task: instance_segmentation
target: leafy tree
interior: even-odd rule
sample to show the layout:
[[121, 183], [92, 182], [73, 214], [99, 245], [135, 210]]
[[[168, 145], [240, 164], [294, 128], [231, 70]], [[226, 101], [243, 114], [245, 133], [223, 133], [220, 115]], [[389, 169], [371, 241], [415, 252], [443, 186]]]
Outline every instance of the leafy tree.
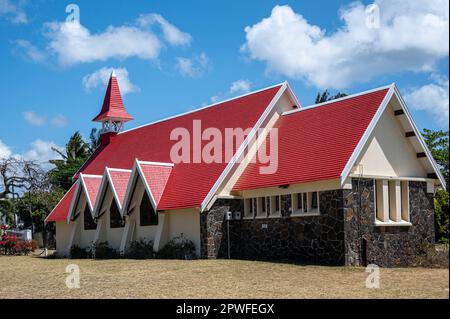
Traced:
[[98, 128], [93, 128], [90, 133], [89, 140], [90, 138], [89, 151], [89, 155], [92, 155], [96, 149], [100, 146], [100, 140], [101, 130], [96, 129]]
[[[448, 186], [449, 181], [449, 132], [440, 130], [436, 131], [424, 129], [423, 134], [425, 140], [435, 160], [439, 166], [442, 174]], [[436, 240], [442, 243], [448, 243], [449, 239], [449, 192], [442, 189], [436, 191], [435, 200], [435, 218]]]
[[325, 90], [321, 95], [320, 91], [317, 95], [315, 102], [317, 104], [322, 103], [336, 99], [347, 96], [347, 94], [345, 93], [338, 92], [336, 95], [332, 96], [330, 94], [328, 90]]
[[10, 199], [4, 199], [0, 200], [0, 219], [3, 219], [3, 216], [6, 220], [7, 225], [8, 224], [12, 224], [15, 222], [14, 217], [14, 205], [12, 200]]
[[62, 157], [62, 159], [49, 161], [57, 167], [48, 172], [50, 182], [54, 187], [68, 191], [72, 184], [72, 178], [87, 159], [90, 154], [90, 145], [85, 142], [79, 132], [75, 132], [71, 137], [65, 147], [65, 153], [55, 148], [52, 149]]

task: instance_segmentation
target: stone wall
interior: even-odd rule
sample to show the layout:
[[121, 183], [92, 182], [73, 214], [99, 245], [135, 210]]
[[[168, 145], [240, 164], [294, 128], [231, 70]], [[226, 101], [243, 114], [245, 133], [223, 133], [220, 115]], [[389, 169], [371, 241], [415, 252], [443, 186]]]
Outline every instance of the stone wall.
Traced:
[[[344, 234], [342, 190], [320, 192], [320, 208], [321, 214], [317, 216], [291, 217], [291, 204], [290, 195], [281, 196], [281, 218], [264, 218], [230, 221], [231, 253], [231, 258], [247, 259], [274, 260], [289, 259], [303, 262], [338, 265], [344, 264]], [[242, 201], [238, 204], [235, 200], [218, 200], [211, 209], [203, 214], [201, 218], [202, 232], [202, 256], [209, 258], [223, 258], [227, 256], [227, 236], [225, 216], [227, 211], [239, 210], [243, 213]]]
[[434, 243], [434, 201], [433, 194], [427, 193], [425, 182], [409, 182], [410, 210], [410, 220], [413, 226], [385, 227], [375, 227], [374, 184], [373, 179], [352, 179], [352, 190], [344, 190], [345, 222], [345, 260], [347, 265], [364, 265], [372, 263], [383, 267], [410, 266], [418, 255], [423, 251], [423, 246], [428, 243]]
[[[288, 259], [308, 263], [335, 265], [364, 265], [373, 263], [383, 267], [409, 266], [422, 251], [424, 244], [434, 242], [434, 203], [433, 194], [427, 194], [425, 182], [409, 182], [410, 208], [410, 219], [413, 226], [375, 227], [374, 183], [373, 179], [352, 179], [352, 190], [337, 190], [320, 192], [320, 216], [291, 217], [291, 204], [290, 195], [281, 195], [281, 217], [247, 219], [230, 221], [230, 254], [233, 259], [278, 260]], [[228, 211], [240, 211], [243, 216], [243, 201], [235, 199], [218, 199], [210, 210], [201, 214], [201, 258], [226, 258], [228, 254], [227, 239], [227, 223], [224, 217]]]

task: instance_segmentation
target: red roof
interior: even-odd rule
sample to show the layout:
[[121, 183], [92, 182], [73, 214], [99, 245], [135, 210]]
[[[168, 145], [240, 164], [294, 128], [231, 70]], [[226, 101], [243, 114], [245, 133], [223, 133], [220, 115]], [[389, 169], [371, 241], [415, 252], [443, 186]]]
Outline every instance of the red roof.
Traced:
[[[106, 166], [127, 169], [132, 168], [136, 158], [145, 161], [168, 163], [172, 162], [170, 152], [173, 145], [178, 142], [170, 139], [170, 134], [174, 128], [185, 128], [192, 134], [194, 120], [200, 120], [203, 129], [210, 127], [219, 129], [223, 135], [226, 128], [239, 128], [246, 129], [254, 126], [281, 87], [280, 85], [224, 102], [203, 109], [120, 133], [113, 137], [108, 145], [100, 147], [79, 171], [85, 174], [102, 174]], [[165, 210], [180, 208], [199, 207], [204, 199], [228, 163], [178, 163], [172, 170], [163, 195], [160, 201], [158, 209]], [[209, 141], [202, 141], [202, 146], [206, 145]]]
[[69, 190], [63, 197], [60, 201], [54, 208], [51, 212], [47, 217], [45, 221], [48, 222], [57, 222], [66, 221], [67, 219], [67, 215], [70, 208], [72, 199], [74, 195], [75, 191], [77, 187], [77, 183], [74, 183]]
[[344, 168], [387, 93], [389, 89], [380, 89], [380, 90], [352, 97], [286, 114], [279, 119], [275, 126], [278, 130], [278, 168], [276, 173], [268, 175], [260, 174], [260, 168], [265, 166], [258, 161], [250, 163], [235, 185], [234, 190], [252, 189], [339, 178]]
[[116, 76], [112, 73], [109, 81], [106, 93], [104, 99], [101, 111], [93, 120], [101, 122], [108, 119], [117, 120], [128, 121], [133, 119], [131, 115], [126, 112], [122, 99], [118, 83]]
[[92, 208], [94, 207], [97, 197], [101, 182], [102, 178], [102, 176], [91, 176], [81, 175], [81, 177], [84, 183], [84, 188], [90, 202]]
[[117, 200], [120, 204], [118, 205], [121, 207], [123, 203], [129, 179], [131, 174], [131, 170], [120, 170], [109, 168], [108, 171], [111, 178], [111, 185], [115, 191], [117, 195]]
[[172, 171], [173, 167], [172, 165], [162, 165], [157, 163], [153, 163], [139, 162], [139, 166], [145, 178], [145, 180], [152, 194], [156, 206], [158, 206], [162, 196], [170, 175]]

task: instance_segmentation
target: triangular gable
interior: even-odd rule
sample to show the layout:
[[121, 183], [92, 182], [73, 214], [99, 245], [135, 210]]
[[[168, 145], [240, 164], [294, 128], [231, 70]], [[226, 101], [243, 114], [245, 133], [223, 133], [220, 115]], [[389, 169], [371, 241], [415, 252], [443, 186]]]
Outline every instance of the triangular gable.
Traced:
[[379, 108], [351, 156], [344, 169], [340, 177], [342, 186], [344, 185], [354, 166], [361, 157], [364, 149], [370, 138], [392, 99], [396, 98], [398, 102], [399, 108], [395, 110], [396, 114], [404, 119], [400, 121], [404, 127], [405, 131], [413, 132], [417, 143], [414, 144], [417, 154], [423, 153], [425, 155], [420, 157], [430, 176], [436, 176], [443, 188], [446, 188], [445, 180], [442, 175], [439, 168], [426, 144], [423, 137], [413, 119], [411, 114], [396, 85], [392, 84], [389, 88], [389, 90]]
[[157, 212], [158, 205], [163, 194], [164, 190], [173, 168], [174, 164], [170, 163], [150, 162], [140, 161], [136, 159], [133, 167], [126, 192], [122, 212], [123, 216], [127, 210], [134, 193], [134, 189], [139, 179], [142, 181], [146, 192], [149, 197], [153, 207]]
[[71, 187], [64, 195], [58, 203], [46, 218], [44, 223], [53, 222], [59, 222], [66, 221], [68, 212], [71, 206], [71, 202], [73, 198], [75, 191], [77, 187], [77, 183], [74, 183]]
[[79, 200], [82, 194], [84, 194], [86, 198], [86, 201], [92, 214], [93, 214], [99, 189], [102, 181], [102, 175], [92, 175], [80, 174], [80, 177], [76, 184], [77, 186], [74, 193], [69, 210], [67, 217], [67, 221], [70, 222], [71, 218], [72, 218], [76, 208]]
[[102, 207], [103, 202], [106, 195], [107, 190], [111, 189], [115, 202], [121, 211], [127, 187], [130, 177], [132, 171], [128, 170], [113, 168], [106, 167], [103, 176], [99, 189], [96, 202], [94, 208], [93, 215], [98, 216]]

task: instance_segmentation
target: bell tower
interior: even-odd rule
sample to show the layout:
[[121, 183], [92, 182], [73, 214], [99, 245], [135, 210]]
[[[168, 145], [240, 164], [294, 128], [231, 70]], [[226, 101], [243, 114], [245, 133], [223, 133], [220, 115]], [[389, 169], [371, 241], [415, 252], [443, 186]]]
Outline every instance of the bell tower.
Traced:
[[[108, 83], [108, 84], [102, 107], [100, 112], [93, 120], [93, 121], [102, 123], [101, 140], [102, 144], [106, 139], [109, 143], [110, 138], [124, 129], [124, 123], [133, 119], [133, 117], [126, 112], [122, 99], [117, 78], [113, 70]], [[106, 134], [109, 138], [104, 138]]]

